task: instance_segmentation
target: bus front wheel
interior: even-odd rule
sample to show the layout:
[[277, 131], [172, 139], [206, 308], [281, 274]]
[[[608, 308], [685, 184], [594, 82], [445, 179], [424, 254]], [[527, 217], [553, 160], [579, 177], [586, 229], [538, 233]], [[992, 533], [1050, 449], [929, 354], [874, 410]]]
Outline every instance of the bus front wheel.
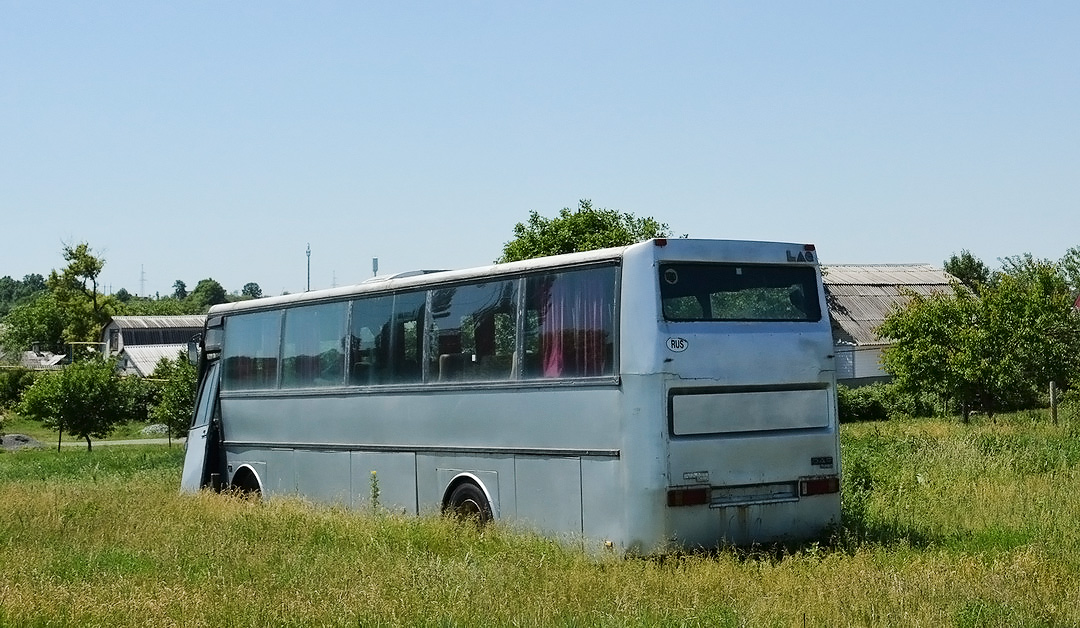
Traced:
[[475, 484], [470, 482], [459, 483], [451, 492], [444, 508], [444, 513], [462, 520], [469, 520], [484, 524], [491, 521], [493, 517], [491, 507], [484, 492]]

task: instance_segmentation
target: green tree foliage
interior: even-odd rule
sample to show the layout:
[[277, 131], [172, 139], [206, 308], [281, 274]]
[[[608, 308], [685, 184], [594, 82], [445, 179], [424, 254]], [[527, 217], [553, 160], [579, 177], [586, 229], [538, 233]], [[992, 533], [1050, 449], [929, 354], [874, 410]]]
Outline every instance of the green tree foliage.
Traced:
[[161, 423], [167, 426], [170, 438], [186, 436], [194, 411], [194, 403], [196, 392], [196, 369], [188, 360], [186, 355], [181, 354], [172, 360], [163, 358], [157, 365], [151, 377], [161, 381], [158, 400], [151, 410], [151, 415], [155, 422]]
[[120, 309], [120, 302], [114, 298], [101, 294], [98, 290], [97, 280], [105, 264], [104, 258], [93, 255], [91, 247], [84, 242], [74, 246], [64, 245], [63, 256], [68, 265], [60, 271], [53, 270], [46, 283], [61, 310], [64, 321], [63, 342], [97, 342], [101, 330], [111, 316]]
[[1073, 297], [1080, 296], [1080, 247], [1071, 247], [1058, 263], [1061, 269]]
[[517, 223], [514, 228], [514, 239], [504, 244], [502, 256], [495, 262], [502, 263], [558, 254], [592, 250], [607, 247], [628, 245], [652, 238], [670, 236], [668, 225], [660, 223], [651, 217], [638, 218], [631, 214], [603, 208], [594, 209], [590, 200], [580, 200], [578, 209], [563, 208], [557, 217], [549, 219], [541, 216], [535, 211], [531, 211], [527, 223]]
[[188, 294], [187, 290], [186, 283], [179, 279], [174, 282], [173, 286], [174, 290], [173, 297], [178, 300], [182, 300], [187, 298]]
[[175, 315], [200, 314], [204, 312], [205, 308], [189, 299], [179, 300], [170, 296], [156, 299], [152, 298], [134, 297], [126, 303], [120, 313], [127, 315], [147, 316], [152, 315], [162, 316]]
[[190, 300], [204, 311], [208, 308], [213, 305], [224, 303], [228, 302], [226, 290], [216, 280], [209, 278], [200, 281], [189, 296]]
[[65, 316], [55, 296], [49, 291], [44, 291], [35, 294], [28, 302], [15, 306], [4, 319], [4, 323], [0, 335], [0, 345], [13, 352], [30, 350], [35, 343], [39, 343], [42, 350], [48, 350], [60, 353], [64, 351], [63, 344], [65, 324]]
[[931, 392], [960, 406], [966, 420], [971, 410], [981, 410], [991, 414], [1000, 410], [1032, 406], [1051, 380], [1066, 387], [1080, 375], [1080, 318], [1072, 308], [1072, 301], [1062, 270], [1055, 264], [1023, 256], [1010, 259], [1002, 272], [995, 273], [977, 295], [957, 284], [952, 294], [912, 295], [908, 305], [888, 316], [878, 333], [894, 341], [883, 353], [884, 367], [896, 377], [897, 384], [908, 393]]
[[121, 376], [119, 394], [124, 405], [121, 414], [123, 422], [134, 421], [144, 423], [149, 422], [152, 417], [152, 408], [158, 398], [158, 387], [156, 383], [135, 375]]
[[261, 298], [264, 295], [258, 283], [250, 282], [243, 286], [241, 292], [241, 296], [253, 299]]
[[116, 425], [129, 419], [131, 406], [120, 377], [116, 372], [115, 361], [93, 357], [73, 363], [64, 369], [43, 374], [24, 392], [17, 411], [24, 416], [42, 421], [45, 426], [58, 431], [61, 438], [64, 431], [86, 441], [88, 450], [92, 449], [92, 438], [105, 438]]
[[953, 276], [970, 289], [977, 291], [990, 280], [990, 271], [983, 262], [966, 250], [962, 250], [959, 255], [954, 254], [944, 264], [944, 270]]
[[21, 399], [23, 392], [33, 384], [35, 377], [34, 371], [21, 367], [0, 370], [0, 409], [14, 407]]
[[25, 275], [22, 280], [16, 280], [9, 276], [0, 277], [0, 318], [2, 318], [14, 307], [29, 301], [40, 293], [46, 291], [47, 287], [43, 276], [39, 274]]

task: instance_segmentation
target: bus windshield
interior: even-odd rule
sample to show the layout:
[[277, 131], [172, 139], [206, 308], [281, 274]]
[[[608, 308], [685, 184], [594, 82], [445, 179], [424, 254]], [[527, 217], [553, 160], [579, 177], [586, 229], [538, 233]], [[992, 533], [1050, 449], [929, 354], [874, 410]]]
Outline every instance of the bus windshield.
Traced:
[[821, 320], [821, 307], [819, 302], [815, 269], [810, 266], [796, 266], [696, 263], [668, 263], [660, 265], [660, 288], [664, 318], [669, 321], [792, 321], [815, 322]]

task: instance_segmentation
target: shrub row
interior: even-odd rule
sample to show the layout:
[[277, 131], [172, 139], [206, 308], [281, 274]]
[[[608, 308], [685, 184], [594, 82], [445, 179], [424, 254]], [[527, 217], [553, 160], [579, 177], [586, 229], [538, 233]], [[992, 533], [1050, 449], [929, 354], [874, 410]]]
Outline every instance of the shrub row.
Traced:
[[881, 421], [896, 417], [918, 417], [931, 416], [935, 413], [933, 406], [926, 398], [901, 391], [894, 383], [879, 383], [854, 388], [841, 385], [837, 386], [839, 419], [841, 423], [863, 421]]

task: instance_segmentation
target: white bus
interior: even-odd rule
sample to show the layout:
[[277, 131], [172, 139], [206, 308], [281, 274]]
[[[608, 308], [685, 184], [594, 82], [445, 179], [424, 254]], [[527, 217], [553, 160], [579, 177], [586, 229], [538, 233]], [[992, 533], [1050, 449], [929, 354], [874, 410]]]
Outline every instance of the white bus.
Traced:
[[183, 472], [182, 490], [226, 486], [267, 496], [296, 495], [322, 502], [370, 508], [375, 473], [379, 507], [402, 513], [463, 512], [630, 553], [814, 538], [840, 517], [840, 466], [832, 333], [813, 245], [657, 238], [634, 245], [463, 270], [422, 273], [365, 282], [355, 286], [219, 305], [210, 310], [202, 340], [200, 390]]

